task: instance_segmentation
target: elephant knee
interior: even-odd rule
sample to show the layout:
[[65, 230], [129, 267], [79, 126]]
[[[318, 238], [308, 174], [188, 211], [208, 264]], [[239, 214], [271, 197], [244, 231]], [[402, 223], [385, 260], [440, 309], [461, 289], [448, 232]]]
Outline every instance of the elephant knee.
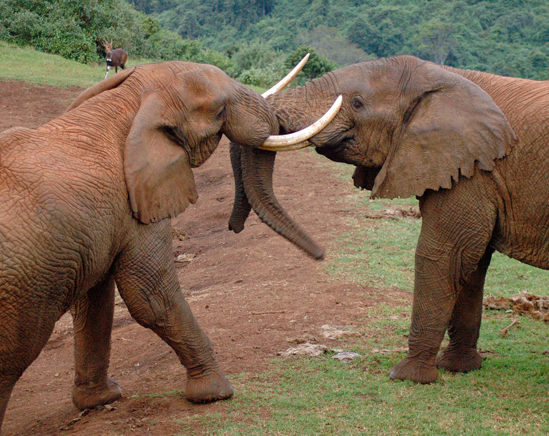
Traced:
[[123, 298], [127, 306], [131, 316], [141, 325], [147, 328], [151, 328], [158, 324], [161, 319], [165, 316], [165, 308], [157, 303], [151, 296], [150, 298], [128, 299]]

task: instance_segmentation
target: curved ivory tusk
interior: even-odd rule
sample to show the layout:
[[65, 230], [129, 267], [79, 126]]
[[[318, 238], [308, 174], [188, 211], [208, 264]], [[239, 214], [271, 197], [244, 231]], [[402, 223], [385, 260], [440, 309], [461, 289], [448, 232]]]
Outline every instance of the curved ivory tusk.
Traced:
[[258, 148], [266, 150], [279, 152], [292, 151], [298, 150], [304, 148], [315, 145], [306, 139], [305, 141], [290, 145], [270, 146], [268, 146], [264, 147], [263, 145], [259, 147]]
[[308, 52], [305, 57], [300, 61], [288, 75], [271, 88], [261, 95], [265, 98], [285, 88], [297, 75], [302, 69], [306, 63], [310, 55]]
[[321, 131], [328, 125], [337, 114], [342, 104], [342, 96], [340, 95], [335, 101], [331, 108], [318, 120], [314, 123], [306, 128], [290, 134], [282, 135], [270, 135], [259, 148], [264, 150], [273, 151], [290, 151], [300, 149], [312, 144], [307, 140]]

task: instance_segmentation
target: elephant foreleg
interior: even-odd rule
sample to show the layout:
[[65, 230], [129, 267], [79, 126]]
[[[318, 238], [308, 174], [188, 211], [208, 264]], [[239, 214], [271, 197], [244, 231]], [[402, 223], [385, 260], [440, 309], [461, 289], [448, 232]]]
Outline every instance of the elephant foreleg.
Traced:
[[106, 280], [92, 288], [85, 297], [77, 301], [72, 309], [75, 338], [75, 381], [72, 393], [72, 399], [75, 406], [80, 409], [90, 408], [116, 401], [121, 395], [121, 390], [117, 383], [107, 377], [110, 354], [111, 336], [114, 308], [114, 280], [110, 275]]
[[390, 373], [390, 379], [409, 380], [424, 384], [434, 382], [438, 377], [438, 372], [435, 364], [435, 360], [449, 322], [456, 298], [450, 278], [447, 273], [449, 269], [448, 258], [444, 261], [427, 258], [420, 253], [416, 253], [416, 268], [412, 317], [412, 321], [408, 337], [409, 351], [408, 356], [393, 368]]
[[233, 388], [220, 369], [216, 355], [208, 338], [199, 326], [181, 292], [175, 270], [171, 245], [171, 228], [168, 220], [148, 227], [142, 238], [135, 238], [133, 243], [120, 257], [116, 265], [115, 277], [120, 293], [133, 317], [140, 324], [149, 328], [174, 349], [180, 361], [187, 369], [186, 399], [193, 402], [209, 402], [228, 398], [233, 395]]
[[454, 367], [475, 369], [481, 366], [476, 348], [480, 324], [484, 279], [493, 250], [488, 247], [497, 217], [494, 206], [483, 198], [487, 195], [481, 190], [469, 189], [467, 179], [454, 187], [451, 195], [445, 192], [433, 193], [421, 202], [423, 223], [416, 253], [414, 296], [411, 327], [408, 338], [409, 355], [393, 368], [390, 374], [391, 379], [410, 380], [421, 383], [432, 383], [438, 378], [436, 356], [448, 327], [451, 341], [447, 356], [438, 361], [445, 366], [449, 358]]
[[450, 321], [448, 329], [450, 344], [444, 351], [440, 353], [436, 360], [437, 367], [454, 372], [467, 372], [482, 368], [482, 359], [477, 350], [477, 342], [479, 337], [482, 314], [482, 305], [483, 291], [486, 274], [494, 250], [489, 248], [480, 261], [478, 267], [462, 287], [458, 295]]

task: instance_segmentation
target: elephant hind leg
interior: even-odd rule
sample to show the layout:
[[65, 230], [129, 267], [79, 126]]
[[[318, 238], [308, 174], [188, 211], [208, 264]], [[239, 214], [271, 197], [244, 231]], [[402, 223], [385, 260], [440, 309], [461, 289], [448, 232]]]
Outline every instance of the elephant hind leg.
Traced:
[[0, 375], [1, 380], [0, 381], [0, 430], [1, 430], [4, 417], [5, 413], [11, 393], [16, 382], [19, 377], [7, 377], [3, 375]]
[[[38, 356], [48, 340], [52, 332], [59, 313], [58, 309], [50, 304], [47, 298], [33, 301], [22, 298], [16, 298], [13, 305], [4, 305], [0, 298], [0, 349], [0, 429], [12, 390], [23, 373]], [[27, 295], [27, 289], [23, 289], [21, 293]]]
[[71, 310], [73, 318], [75, 337], [75, 381], [72, 392], [72, 399], [75, 406], [80, 409], [92, 408], [101, 405], [112, 403], [121, 397], [121, 390], [117, 383], [107, 377], [110, 353], [111, 336], [114, 308], [114, 279], [109, 276], [106, 280], [92, 288], [85, 297], [77, 301]]
[[477, 343], [479, 336], [482, 313], [482, 305], [483, 291], [486, 274], [494, 250], [489, 248], [480, 261], [477, 268], [460, 289], [451, 317], [448, 329], [450, 340], [449, 346], [437, 356], [436, 367], [453, 372], [469, 372], [482, 368], [482, 359], [477, 350]]

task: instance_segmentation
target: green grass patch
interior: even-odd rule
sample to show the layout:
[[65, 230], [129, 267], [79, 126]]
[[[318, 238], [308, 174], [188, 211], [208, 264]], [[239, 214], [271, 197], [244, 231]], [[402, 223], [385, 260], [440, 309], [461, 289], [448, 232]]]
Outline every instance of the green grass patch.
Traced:
[[31, 83], [62, 87], [69, 87], [73, 86], [86, 87], [93, 85], [103, 79], [105, 75], [105, 65], [99, 65], [91, 66], [68, 60], [56, 55], [40, 52], [30, 48], [19, 47], [0, 41], [0, 75], [0, 79], [25, 81]]
[[[88, 65], [65, 59], [60, 56], [45, 53], [26, 47], [20, 47], [0, 41], [0, 80], [17, 80], [39, 85], [46, 85], [60, 87], [70, 87], [75, 86], [85, 88], [92, 86], [105, 78], [106, 67], [104, 63], [95, 65]], [[137, 59], [133, 58], [128, 62], [127, 67], [156, 62], [148, 59]], [[260, 94], [267, 90], [258, 86], [247, 85]], [[111, 69], [109, 76], [113, 75], [115, 71]]]
[[[387, 372], [404, 355], [400, 354], [369, 355], [364, 349], [365, 358], [350, 364], [345, 364], [331, 358], [331, 353], [319, 358], [292, 358], [275, 360], [270, 371], [259, 377], [254, 374], [243, 374], [232, 380], [238, 393], [228, 404], [227, 412], [202, 416], [199, 422], [207, 434], [224, 435], [483, 435], [545, 434], [549, 419], [547, 412], [547, 390], [549, 363], [541, 353], [543, 347], [527, 344], [526, 338], [537, 334], [537, 323], [528, 319], [516, 333], [505, 339], [505, 352], [486, 360], [482, 371], [461, 375], [442, 373], [438, 383], [424, 386], [406, 382], [393, 382], [388, 379]], [[500, 338], [491, 339], [489, 335], [485, 345], [496, 347]], [[499, 324], [502, 320], [495, 316], [489, 323]], [[546, 331], [539, 339], [548, 340]]]

